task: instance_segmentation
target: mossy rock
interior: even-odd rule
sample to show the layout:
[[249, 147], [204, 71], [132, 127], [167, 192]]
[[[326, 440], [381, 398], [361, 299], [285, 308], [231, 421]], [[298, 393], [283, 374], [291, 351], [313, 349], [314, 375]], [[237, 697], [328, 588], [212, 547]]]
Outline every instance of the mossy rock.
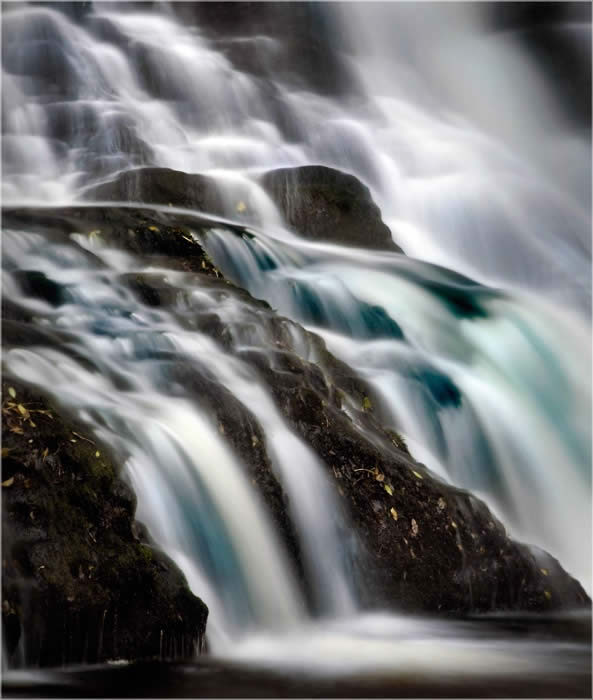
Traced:
[[58, 665], [64, 663], [99, 661], [118, 657], [133, 659], [173, 655], [187, 658], [201, 648], [208, 611], [203, 602], [191, 593], [181, 572], [169, 558], [155, 548], [134, 520], [136, 503], [132, 490], [118, 477], [118, 470], [107, 449], [86, 433], [84, 428], [14, 379], [3, 382], [3, 477], [3, 614], [6, 648], [10, 659], [18, 659], [21, 634], [25, 633], [24, 657], [19, 660], [28, 665]]

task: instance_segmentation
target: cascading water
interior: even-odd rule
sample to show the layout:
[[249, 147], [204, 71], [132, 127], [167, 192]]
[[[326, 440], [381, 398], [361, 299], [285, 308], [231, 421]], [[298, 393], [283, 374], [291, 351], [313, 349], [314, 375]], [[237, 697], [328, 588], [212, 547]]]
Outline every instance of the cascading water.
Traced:
[[[590, 540], [591, 520], [590, 188], [589, 137], [566, 121], [539, 69], [511, 34], [490, 36], [479, 5], [422, 9], [415, 4], [319, 5], [316, 10], [336, 47], [352, 89], [328, 96], [309, 88], [301, 74], [277, 60], [284, 39], [271, 36], [270, 24], [223, 41], [206, 23], [182, 21], [176, 3], [163, 3], [149, 11], [130, 4], [95, 3], [70, 15], [52, 6], [18, 5], [3, 8], [3, 203], [61, 204], [84, 200], [86, 188], [135, 166], [152, 165], [214, 176], [229, 217], [253, 225], [254, 237], [232, 235], [225, 226], [212, 227], [202, 242], [226, 276], [323, 337], [332, 351], [366, 378], [381, 396], [383, 421], [405, 434], [413, 454], [443, 478], [481, 494], [517, 536], [547, 549], [591, 590]], [[275, 643], [250, 634], [300, 630], [311, 620], [299, 586], [242, 466], [203, 407], [190, 399], [179, 382], [170, 384], [163, 356], [192, 363], [215, 380], [256, 416], [265, 433], [276, 476], [288, 493], [316, 609], [334, 619], [335, 638], [315, 630], [321, 657], [344, 632], [336, 621], [357, 611], [330, 491], [313, 453], [293, 434], [247, 365], [178, 321], [182, 305], [166, 312], [142, 308], [120, 279], [143, 268], [138, 260], [80, 237], [49, 242], [35, 232], [4, 231], [4, 297], [23, 305], [47, 327], [69, 331], [71, 347], [12, 349], [4, 357], [5, 371], [43, 388], [87, 422], [121, 456], [138, 497], [138, 514], [210, 607], [209, 636], [216, 651], [268, 657]], [[305, 242], [289, 230], [258, 179], [263, 169], [319, 163], [351, 172], [368, 185], [393, 236], [409, 257]], [[68, 290], [68, 303], [56, 310], [22, 295], [11, 274], [17, 269], [38, 270]], [[194, 288], [183, 304], [215, 306], [207, 291]], [[494, 77], [487, 84], [474, 64], [477, 55]], [[589, 51], [580, 24], [565, 28]], [[228, 320], [242, 312], [233, 304], [216, 310]], [[243, 342], [265, 352], [268, 337]], [[88, 265], [87, 247], [101, 264]], [[241, 71], [235, 51], [250, 64]], [[74, 356], [86, 357], [92, 371]]]

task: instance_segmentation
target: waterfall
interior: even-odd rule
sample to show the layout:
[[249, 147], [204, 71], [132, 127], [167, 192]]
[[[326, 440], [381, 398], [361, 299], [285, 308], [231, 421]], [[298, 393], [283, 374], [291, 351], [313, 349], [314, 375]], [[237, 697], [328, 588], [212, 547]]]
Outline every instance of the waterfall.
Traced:
[[[4, 205], [60, 205], [84, 202], [88, 187], [109, 181], [123, 171], [149, 165], [212, 176], [229, 219], [249, 226], [249, 237], [212, 224], [200, 241], [225, 276], [316, 334], [376, 390], [382, 421], [405, 437], [413, 455], [444, 480], [479, 494], [505, 523], [513, 536], [546, 549], [591, 591], [591, 415], [591, 268], [590, 135], [570, 123], [543, 71], [513, 33], [493, 33], [479, 4], [322, 4], [308, 8], [333, 55], [328, 90], [318, 89], [322, 67], [295, 65], [290, 53], [290, 26], [282, 26], [282, 4], [271, 3], [244, 31], [220, 32], [204, 8], [161, 2], [148, 11], [143, 4], [94, 2], [78, 12], [35, 3], [3, 4], [2, 194]], [[138, 516], [210, 606], [208, 637], [216, 653], [265, 656], [281, 634], [307, 635], [320, 615], [339, 628], [360, 612], [338, 503], [315, 453], [291, 429], [247, 362], [184, 323], [183, 309], [214, 309], [229, 324], [245, 312], [238, 302], [221, 303], [207, 288], [190, 287], [181, 273], [156, 269], [184, 289], [169, 309], [147, 309], [132, 295], [126, 279], [146, 270], [142, 260], [79, 234], [54, 238], [29, 229], [3, 231], [3, 297], [27, 310], [45, 330], [68, 333], [64, 347], [12, 347], [4, 354], [4, 371], [46, 392], [90, 427], [119, 457], [138, 497]], [[288, 225], [260, 182], [262, 173], [274, 168], [320, 163], [353, 174], [369, 188], [394, 239], [407, 255], [304, 241]], [[210, 379], [260, 423], [275, 475], [288, 497], [309, 590], [305, 593], [244, 464], [202, 401], [168, 371], [179, 360]], [[21, 293], [17, 271], [40, 271], [65, 291], [66, 302], [57, 308]], [[261, 331], [234, 339], [236, 346], [267, 354], [273, 339]], [[590, 48], [584, 24], [563, 27], [585, 54]], [[313, 628], [320, 655], [329, 645], [322, 629]]]

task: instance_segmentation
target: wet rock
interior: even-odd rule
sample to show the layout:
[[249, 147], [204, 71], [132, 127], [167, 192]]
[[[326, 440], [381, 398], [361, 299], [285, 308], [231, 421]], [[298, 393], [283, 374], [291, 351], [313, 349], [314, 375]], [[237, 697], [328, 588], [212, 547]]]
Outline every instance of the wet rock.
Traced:
[[[135, 497], [128, 485], [118, 477], [120, 465], [114, 464], [108, 450], [93, 439], [79, 425], [40, 396], [32, 393], [14, 379], [3, 382], [2, 568], [4, 641], [10, 663], [46, 666], [120, 658], [130, 659], [175, 657], [189, 658], [201, 648], [208, 611], [204, 603], [190, 592], [183, 574], [167, 556], [155, 548], [145, 529], [134, 524]], [[17, 322], [12, 322], [14, 334], [7, 342], [28, 339]], [[40, 339], [34, 335], [28, 341], [34, 343]]]
[[[548, 611], [591, 605], [581, 585], [569, 576], [551, 556], [510, 539], [503, 526], [476, 496], [441, 481], [411, 457], [401, 437], [383, 427], [378, 402], [370, 388], [351, 368], [331, 355], [322, 339], [276, 313], [270, 306], [225, 280], [215, 267], [202, 267], [208, 258], [196, 239], [203, 240], [209, 225], [207, 219], [131, 209], [89, 207], [64, 210], [6, 210], [4, 222], [12, 227], [23, 226], [66, 238], [73, 231], [100, 229], [114, 244], [139, 254], [141, 259], [184, 272], [188, 276], [173, 282], [160, 273], [147, 272], [128, 280], [129, 286], [144, 304], [168, 309], [184, 327], [195, 329], [211, 337], [222, 351], [236, 356], [256, 373], [290, 426], [318, 455], [338, 496], [339, 508], [349, 523], [351, 539], [348, 550], [361, 598], [367, 607], [390, 607], [411, 611], [464, 613], [506, 610]], [[170, 363], [171, 385], [183, 385], [194, 400], [215, 413], [232, 447], [241, 458], [264, 497], [283, 540], [297, 563], [301, 555], [288, 513], [288, 499], [275, 477], [266, 448], [266, 437], [254, 417], [195, 364], [185, 361]], [[4, 331], [6, 344], [26, 343], [22, 327], [12, 321]], [[454, 402], [456, 397], [444, 386], [438, 389], [443, 401]], [[191, 285], [197, 285], [209, 294], [190, 297]], [[231, 302], [234, 314], [223, 314], [225, 302]], [[135, 236], [129, 236], [130, 221], [137, 221]], [[55, 294], [52, 289], [39, 284], [39, 293]]]
[[[261, 184], [277, 205], [287, 222], [300, 235], [310, 240], [331, 242], [345, 245], [403, 252], [392, 240], [390, 229], [381, 221], [381, 212], [372, 199], [369, 189], [353, 176], [325, 166], [304, 166], [269, 171], [261, 177]], [[93, 201], [125, 201], [161, 204], [194, 209], [214, 215], [237, 218], [237, 209], [230, 200], [226, 199], [213, 178], [199, 174], [189, 174], [165, 168], [150, 167], [126, 171], [112, 181], [88, 188], [84, 198]]]
[[225, 214], [223, 200], [219, 193], [214, 179], [204, 175], [186, 173], [166, 168], [150, 168], [133, 169], [122, 173], [114, 180], [88, 189], [85, 193], [85, 198], [94, 201], [103, 201], [144, 202], [196, 209], [216, 215]]
[[[339, 95], [351, 93], [358, 87], [357, 80], [340, 50], [340, 42], [336, 38], [326, 8], [316, 3], [298, 3], [232, 2], [221, 3], [196, 3], [174, 4], [173, 10], [180, 20], [187, 24], [193, 24], [213, 41], [223, 42], [221, 48], [238, 70], [269, 78], [279, 79], [297, 87], [325, 95]], [[248, 45], [249, 40], [273, 37], [279, 49], [273, 53], [273, 64], [268, 61], [272, 57], [261, 44], [253, 48]]]
[[303, 237], [317, 241], [325, 241], [354, 246], [403, 252], [392, 240], [390, 231], [381, 219], [380, 210], [373, 201], [369, 190], [356, 177], [325, 166], [301, 166], [303, 167], [277, 169], [266, 173], [260, 181], [280, 209], [288, 223]]

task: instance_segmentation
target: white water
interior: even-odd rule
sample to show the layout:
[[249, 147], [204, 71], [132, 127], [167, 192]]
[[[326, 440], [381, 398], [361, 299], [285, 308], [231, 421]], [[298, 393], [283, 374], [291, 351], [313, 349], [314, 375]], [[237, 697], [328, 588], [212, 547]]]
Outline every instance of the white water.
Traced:
[[[383, 398], [386, 419], [408, 436], [431, 468], [484, 496], [515, 535], [548, 549], [591, 590], [591, 498], [590, 199], [582, 182], [590, 181], [590, 147], [582, 134], [571, 128], [553, 100], [546, 78], [512, 36], [488, 36], [478, 5], [422, 8], [411, 3], [369, 8], [360, 3], [325, 7], [360, 90], [342, 98], [322, 96], [275, 75], [271, 77], [286, 118], [299, 137], [288, 139], [261, 79], [236, 69], [202, 28], [180, 23], [169, 7], [150, 14], [98, 3], [82, 27], [54, 9], [13, 6], [3, 8], [3, 203], [67, 202], [84, 196], [84, 186], [144, 163], [216, 175], [233, 217], [238, 199], [248, 201], [247, 216], [265, 232], [253, 244], [213, 233], [205, 242], [223, 269], [284, 313], [317, 329], [335, 352], [372, 381]], [[51, 350], [11, 351], [5, 358], [7, 369], [53, 390], [64, 403], [86, 413], [111, 443], [123, 430], [129, 473], [139, 497], [139, 515], [182, 567], [195, 590], [211, 608], [210, 633], [217, 649], [228, 651], [239, 629], [293, 627], [306, 616], [289, 567], [253, 491], [209, 418], [177, 396], [165, 396], [153, 377], [139, 373], [134, 343], [91, 334], [88, 324], [115, 296], [115, 273], [136, 268], [133, 259], [104, 252], [111, 275], [102, 282], [82, 264], [52, 263], [37, 237], [14, 233], [15, 258], [77, 288], [80, 298], [48, 320], [76, 331], [83, 352], [100, 365], [101, 374], [85, 372]], [[128, 321], [116, 321], [124, 337], [142, 327], [155, 342], [194, 355], [257, 416], [266, 432], [278, 476], [290, 493], [310, 572], [325, 610], [337, 615], [354, 609], [346, 574], [341, 574], [326, 486], [314, 456], [287, 429], [270, 400], [236, 359], [213, 353], [208, 339], [182, 333], [171, 318], [136, 308]], [[369, 186], [386, 222], [409, 258], [299, 242], [283, 228], [281, 216], [253, 178], [265, 168], [310, 163], [328, 164], [352, 172]], [[447, 294], [465, 283], [419, 260], [438, 264], [496, 288], [496, 294], [463, 287], [462, 297], [477, 298], [483, 317], [450, 309]], [[378, 336], [361, 315], [361, 303], [380, 306], [401, 327], [405, 339]], [[216, 516], [216, 530], [198, 538], [208, 520], [187, 515], [196, 501]], [[315, 297], [324, 312], [324, 328], [311, 318], [303, 294]], [[273, 37], [260, 37], [257, 46], [266, 60], [278, 48]], [[115, 390], [113, 377], [124, 377], [134, 389], [126, 394]], [[275, 261], [276, 269], [262, 269], [261, 252]], [[295, 463], [309, 475], [295, 483]], [[576, 41], [582, 41], [583, 27], [570, 27]], [[209, 466], [215, 456], [221, 471], [214, 476]], [[90, 395], [102, 397], [100, 405], [88, 405]], [[220, 548], [222, 563], [210, 554]]]

